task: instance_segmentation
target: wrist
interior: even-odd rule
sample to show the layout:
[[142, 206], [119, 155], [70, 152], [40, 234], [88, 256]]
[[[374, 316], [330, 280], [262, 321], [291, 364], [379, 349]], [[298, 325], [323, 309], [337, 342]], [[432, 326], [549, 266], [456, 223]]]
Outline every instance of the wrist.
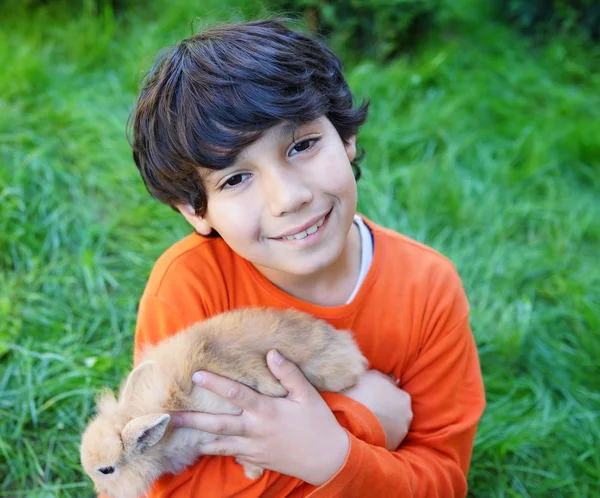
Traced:
[[325, 450], [315, 459], [315, 470], [314, 477], [306, 481], [316, 486], [320, 486], [326, 483], [335, 475], [336, 475], [343, 466], [347, 458], [350, 447], [350, 442], [347, 432], [340, 425], [329, 440]]

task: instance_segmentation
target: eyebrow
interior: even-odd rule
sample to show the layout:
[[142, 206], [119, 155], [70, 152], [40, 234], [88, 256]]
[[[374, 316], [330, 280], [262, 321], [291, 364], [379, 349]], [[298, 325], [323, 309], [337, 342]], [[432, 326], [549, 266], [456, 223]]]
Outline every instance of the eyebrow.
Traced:
[[292, 135], [295, 131], [303, 126], [308, 123], [294, 123], [286, 122], [280, 129], [276, 136], [277, 141], [282, 139], [287, 138]]

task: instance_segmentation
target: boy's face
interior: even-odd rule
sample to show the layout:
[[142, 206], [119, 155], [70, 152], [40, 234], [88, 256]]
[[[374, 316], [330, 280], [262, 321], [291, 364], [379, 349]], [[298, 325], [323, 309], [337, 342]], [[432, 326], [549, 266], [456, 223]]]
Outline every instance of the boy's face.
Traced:
[[350, 163], [356, 155], [355, 136], [345, 145], [331, 122], [325, 116], [293, 130], [286, 129], [286, 125], [280, 124], [270, 129], [259, 139], [244, 150], [233, 165], [223, 170], [206, 170], [203, 176], [207, 194], [207, 210], [204, 217], [196, 217], [190, 205], [179, 205], [179, 210], [199, 233], [207, 235], [215, 228], [232, 250], [252, 263], [261, 271], [272, 276], [307, 276], [328, 268], [338, 260], [345, 246], [356, 209], [357, 199], [356, 183]]

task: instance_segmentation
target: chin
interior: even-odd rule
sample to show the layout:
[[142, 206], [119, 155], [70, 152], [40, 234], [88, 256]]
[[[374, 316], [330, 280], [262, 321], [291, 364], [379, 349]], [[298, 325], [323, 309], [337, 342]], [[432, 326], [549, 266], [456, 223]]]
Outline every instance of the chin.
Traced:
[[300, 276], [308, 276], [313, 275], [327, 269], [335, 264], [341, 253], [341, 251], [334, 255], [329, 255], [317, 258], [313, 258], [305, 263], [301, 260], [297, 262], [300, 264], [294, 265], [296, 268], [290, 268], [288, 272]]

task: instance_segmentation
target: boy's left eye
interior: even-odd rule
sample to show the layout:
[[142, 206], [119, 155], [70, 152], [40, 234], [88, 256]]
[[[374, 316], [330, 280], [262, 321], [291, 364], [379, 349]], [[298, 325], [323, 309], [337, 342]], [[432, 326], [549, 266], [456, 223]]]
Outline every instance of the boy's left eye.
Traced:
[[[319, 139], [320, 138], [313, 138], [305, 140], [295, 143], [290, 151], [297, 150], [299, 151], [297, 152], [303, 152], [311, 148]], [[312, 142], [313, 144], [310, 143]]]

